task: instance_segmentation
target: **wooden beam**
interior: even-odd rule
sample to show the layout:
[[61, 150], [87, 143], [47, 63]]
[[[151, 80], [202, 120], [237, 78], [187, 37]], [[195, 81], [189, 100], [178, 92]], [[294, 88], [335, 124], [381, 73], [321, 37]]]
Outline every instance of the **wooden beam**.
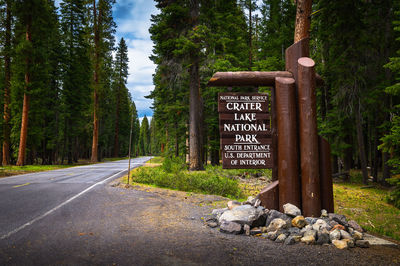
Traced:
[[[208, 82], [208, 86], [218, 87], [225, 86], [275, 86], [275, 78], [279, 77], [284, 78], [294, 78], [293, 74], [288, 71], [273, 71], [269, 72], [265, 71], [240, 71], [238, 72], [216, 72], [213, 76]], [[318, 75], [316, 77], [317, 85], [322, 85], [324, 80]]]

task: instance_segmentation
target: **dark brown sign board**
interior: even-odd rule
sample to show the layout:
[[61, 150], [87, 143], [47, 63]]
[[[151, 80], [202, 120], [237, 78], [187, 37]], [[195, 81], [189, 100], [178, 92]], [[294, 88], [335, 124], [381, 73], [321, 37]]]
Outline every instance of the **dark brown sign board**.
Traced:
[[240, 93], [229, 92], [218, 94], [219, 127], [220, 131], [220, 142], [222, 153], [223, 169], [257, 169], [272, 168], [273, 164], [272, 139], [271, 132], [269, 108], [268, 94], [264, 93]]

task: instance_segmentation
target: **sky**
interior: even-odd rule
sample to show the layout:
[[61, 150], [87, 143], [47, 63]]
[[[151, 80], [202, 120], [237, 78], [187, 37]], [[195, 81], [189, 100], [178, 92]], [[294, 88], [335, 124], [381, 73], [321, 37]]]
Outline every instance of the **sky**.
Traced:
[[[152, 81], [152, 75], [155, 71], [156, 67], [149, 58], [152, 53], [153, 43], [150, 38], [149, 27], [152, 25], [150, 19], [152, 14], [157, 14], [158, 11], [153, 0], [117, 0], [113, 7], [113, 14], [114, 20], [117, 26], [116, 31], [116, 44], [118, 44], [121, 38], [124, 38], [128, 46], [129, 66], [129, 74], [127, 86], [135, 103], [140, 121], [145, 114], [148, 117], [152, 117], [153, 112], [151, 108], [152, 100], [144, 98], [155, 88]], [[56, 6], [59, 6], [60, 0], [56, 0]]]

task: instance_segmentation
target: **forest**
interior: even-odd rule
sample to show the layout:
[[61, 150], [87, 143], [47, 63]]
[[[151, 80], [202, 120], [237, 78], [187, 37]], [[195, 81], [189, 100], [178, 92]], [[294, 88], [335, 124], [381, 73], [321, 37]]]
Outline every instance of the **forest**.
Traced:
[[[157, 67], [154, 77], [155, 88], [148, 97], [154, 100], [154, 112], [153, 121], [155, 130], [151, 132], [150, 149], [152, 154], [164, 153], [170, 156], [190, 157], [189, 169], [198, 170], [208, 163], [215, 165], [220, 163], [217, 99], [218, 92], [224, 92], [226, 88], [208, 87], [207, 82], [216, 71], [273, 71], [285, 69], [285, 51], [293, 42], [296, 12], [296, 1], [290, 0], [234, 0], [196, 1], [180, 0], [172, 1], [158, 0], [156, 5], [161, 13], [152, 16], [151, 36], [155, 46], [152, 58]], [[312, 6], [310, 37], [310, 53], [316, 64], [317, 73], [324, 79], [324, 85], [317, 88], [318, 133], [330, 141], [332, 152], [333, 172], [345, 172], [355, 168], [363, 170], [364, 183], [370, 175], [374, 182], [385, 183], [386, 179], [400, 172], [400, 17], [400, 2], [387, 0], [361, 0], [353, 1], [341, 0], [335, 1], [315, 0]], [[254, 88], [232, 88], [232, 91], [254, 91]], [[257, 88], [261, 91], [269, 92], [269, 88]]]
[[128, 49], [124, 39], [116, 40], [115, 35], [116, 24], [112, 15], [113, 0], [88, 1], [84, 0], [65, 0], [60, 2], [60, 7], [56, 8], [54, 0], [32, 0], [26, 1], [0, 0], [0, 79], [2, 114], [0, 133], [2, 145], [2, 165], [17, 164], [55, 164], [74, 163], [83, 158], [96, 162], [105, 157], [128, 156], [130, 126], [133, 120], [133, 130], [132, 143], [134, 154], [141, 152], [139, 148], [139, 121], [135, 105], [126, 86], [128, 75]]
[[[2, 145], [2, 164], [59, 164], [76, 162], [83, 157], [95, 162], [107, 157], [127, 156], [132, 117], [132, 144], [134, 155], [162, 154], [172, 157], [188, 158], [190, 170], [201, 170], [207, 162], [217, 166], [220, 162], [220, 151], [217, 106], [217, 94], [227, 89], [206, 86], [210, 78], [216, 71], [273, 71], [285, 69], [285, 51], [293, 42], [296, 11], [296, 3], [292, 0], [155, 0], [158, 14], [152, 15], [150, 33], [154, 45], [151, 59], [157, 66], [153, 79], [155, 87], [147, 97], [153, 100], [153, 119], [144, 118], [140, 125], [135, 105], [127, 88], [128, 66], [127, 46], [124, 39], [115, 40], [116, 25], [112, 15], [113, 0], [63, 0], [57, 10], [54, 0], [0, 0], [0, 87], [2, 111], [0, 133]], [[392, 0], [375, 0], [339, 1], [315, 0], [312, 6], [310, 38], [310, 51], [325, 85], [318, 87], [317, 98], [319, 134], [328, 139], [331, 145], [334, 174], [356, 168], [373, 177], [373, 181], [385, 183], [385, 179], [400, 173], [400, 2]], [[254, 91], [255, 88], [235, 88], [231, 91]], [[269, 92], [269, 88], [257, 88], [262, 92]]]

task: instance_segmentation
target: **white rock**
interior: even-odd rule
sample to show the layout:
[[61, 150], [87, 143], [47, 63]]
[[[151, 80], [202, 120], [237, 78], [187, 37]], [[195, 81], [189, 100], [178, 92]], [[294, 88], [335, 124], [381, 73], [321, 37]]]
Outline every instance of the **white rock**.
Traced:
[[301, 214], [301, 212], [299, 208], [292, 204], [288, 203], [283, 205], [285, 215], [286, 214], [294, 217], [302, 215]]
[[330, 239], [332, 243], [335, 240], [340, 240], [341, 236], [340, 230], [336, 229], [331, 232], [330, 233]]

